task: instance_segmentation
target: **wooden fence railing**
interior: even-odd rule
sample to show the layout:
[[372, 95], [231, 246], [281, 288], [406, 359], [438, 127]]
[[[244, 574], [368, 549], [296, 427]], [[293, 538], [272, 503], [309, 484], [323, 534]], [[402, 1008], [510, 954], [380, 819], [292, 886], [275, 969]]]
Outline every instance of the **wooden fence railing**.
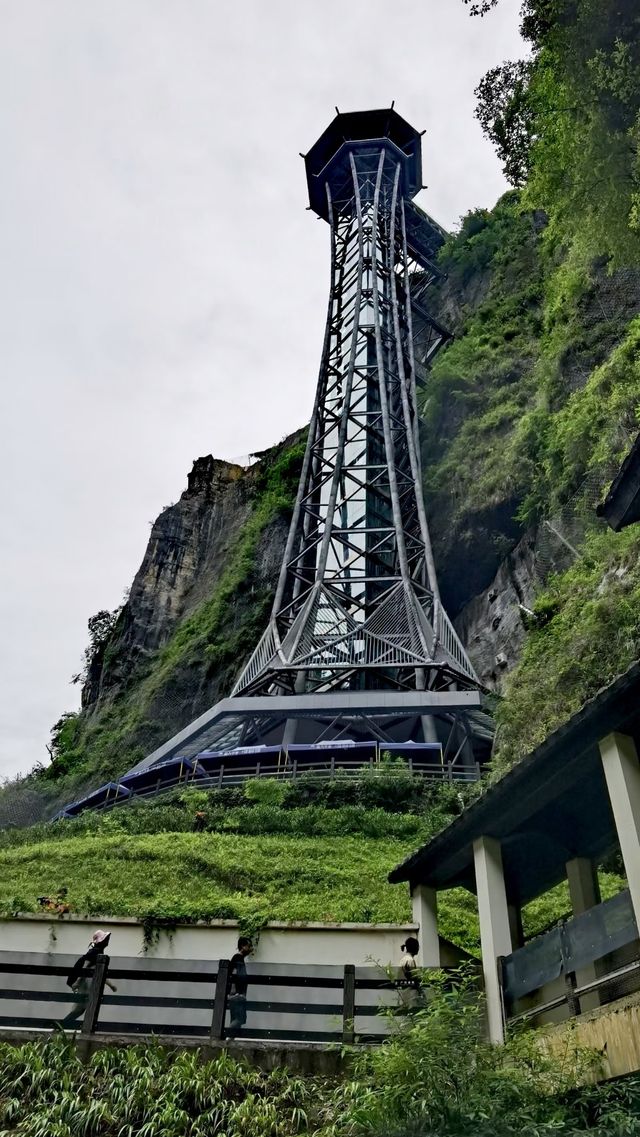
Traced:
[[[0, 1031], [63, 1029], [81, 1032], [82, 1036], [175, 1036], [217, 1041], [229, 1036], [229, 1000], [231, 981], [229, 960], [197, 961], [99, 957], [82, 1001], [66, 984], [73, 957], [32, 953], [0, 952]], [[306, 1042], [381, 1042], [388, 1030], [388, 1020], [381, 1011], [399, 1006], [398, 983], [390, 980], [382, 967], [249, 964], [245, 1025], [236, 1034], [240, 1038]]]

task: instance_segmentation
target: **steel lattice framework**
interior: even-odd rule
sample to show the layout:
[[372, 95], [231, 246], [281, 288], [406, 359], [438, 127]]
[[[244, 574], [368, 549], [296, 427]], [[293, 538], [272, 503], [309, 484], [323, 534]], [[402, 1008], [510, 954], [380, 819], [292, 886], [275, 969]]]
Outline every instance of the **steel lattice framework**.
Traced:
[[330, 294], [320, 373], [300, 483], [269, 624], [229, 697], [220, 701], [137, 764], [135, 771], [162, 764], [176, 755], [196, 760], [205, 755], [231, 755], [275, 745], [288, 755], [290, 745], [319, 746], [340, 740], [353, 744], [371, 739], [390, 744], [416, 738], [442, 745], [443, 760], [484, 761], [491, 742], [491, 722], [483, 711], [475, 673], [440, 601], [422, 491], [416, 386], [428, 382], [428, 365], [449, 334], [428, 314], [424, 297], [439, 274], [434, 262], [445, 232], [412, 202], [422, 182], [420, 135], [392, 109], [338, 115], [305, 157], [311, 208], [331, 226]]
[[414, 346], [415, 324], [422, 347], [422, 373], [448, 335], [424, 309], [424, 294], [438, 274], [431, 256], [442, 240], [442, 231], [411, 202], [420, 166], [420, 137], [393, 111], [340, 115], [306, 158], [312, 207], [329, 222], [331, 233], [331, 277], [329, 305], [321, 367], [302, 474], [269, 626], [235, 686], [233, 695], [387, 689], [444, 690], [453, 683], [476, 686], [476, 675], [440, 601], [423, 497], [416, 398], [417, 369]]

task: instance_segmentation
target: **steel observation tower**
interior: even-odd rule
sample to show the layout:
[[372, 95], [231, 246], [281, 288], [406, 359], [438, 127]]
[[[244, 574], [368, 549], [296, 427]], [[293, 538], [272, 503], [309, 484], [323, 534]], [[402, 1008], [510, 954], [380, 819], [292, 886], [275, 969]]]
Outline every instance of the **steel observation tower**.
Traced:
[[440, 275], [434, 261], [446, 233], [412, 201], [422, 187], [421, 135], [392, 109], [338, 114], [304, 158], [311, 208], [329, 226], [331, 258], [328, 311], [319, 377], [300, 482], [269, 624], [230, 694], [135, 767], [139, 771], [169, 760], [264, 746], [317, 745], [331, 740], [440, 741], [473, 761], [489, 736], [479, 706], [478, 679], [441, 603], [423, 498], [416, 388], [428, 383], [429, 364], [449, 335], [427, 312], [428, 288]]
[[475, 686], [476, 676], [440, 602], [423, 497], [416, 400], [417, 371], [414, 338], [422, 343], [420, 377], [448, 335], [429, 315], [424, 306], [425, 293], [438, 273], [433, 262], [444, 233], [412, 200], [422, 186], [420, 135], [393, 110], [339, 114], [305, 157], [310, 207], [329, 224], [331, 239], [330, 293], [322, 359], [303, 470], [269, 626], [234, 687], [234, 694], [391, 690], [444, 691], [452, 685]]

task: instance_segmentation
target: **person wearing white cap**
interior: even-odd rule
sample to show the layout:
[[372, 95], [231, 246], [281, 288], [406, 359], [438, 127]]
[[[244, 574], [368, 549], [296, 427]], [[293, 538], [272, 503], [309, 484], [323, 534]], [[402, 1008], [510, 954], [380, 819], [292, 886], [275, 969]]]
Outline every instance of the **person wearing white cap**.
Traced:
[[[109, 942], [111, 933], [107, 933], [102, 930], [96, 930], [92, 935], [87, 952], [76, 961], [67, 979], [67, 984], [73, 991], [76, 996], [76, 1001], [70, 1011], [61, 1022], [62, 1026], [69, 1025], [79, 1019], [84, 1012], [88, 999], [91, 979], [93, 975], [92, 968], [99, 955], [103, 954]], [[107, 979], [106, 984], [112, 991], [116, 991], [117, 987]], [[88, 965], [87, 970], [84, 965]]]

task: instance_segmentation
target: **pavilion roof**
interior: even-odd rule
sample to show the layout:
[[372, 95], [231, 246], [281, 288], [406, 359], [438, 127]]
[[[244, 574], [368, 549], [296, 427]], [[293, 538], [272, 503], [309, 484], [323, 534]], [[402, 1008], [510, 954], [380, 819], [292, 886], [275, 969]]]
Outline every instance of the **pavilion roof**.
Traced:
[[540, 895], [566, 877], [565, 863], [578, 855], [600, 860], [616, 845], [616, 833], [597, 742], [613, 731], [631, 735], [640, 746], [640, 662], [635, 662], [622, 676], [600, 691], [575, 714], [487, 789], [456, 819], [389, 873], [390, 883], [425, 884], [440, 890], [460, 886], [475, 890], [473, 843], [480, 836], [492, 836], [502, 843], [506, 889], [511, 902], [523, 904]]

